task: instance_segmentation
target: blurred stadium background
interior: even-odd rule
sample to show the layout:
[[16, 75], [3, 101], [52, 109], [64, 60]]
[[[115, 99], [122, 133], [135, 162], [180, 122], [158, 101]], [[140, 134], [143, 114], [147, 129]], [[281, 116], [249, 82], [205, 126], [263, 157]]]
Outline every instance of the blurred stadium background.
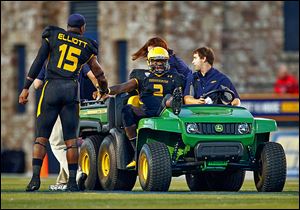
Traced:
[[[1, 173], [31, 173], [32, 143], [34, 138], [35, 122], [35, 113], [38, 95], [31, 86], [29, 102], [26, 106], [18, 105], [18, 96], [22, 89], [24, 80], [41, 44], [41, 31], [48, 25], [56, 25], [65, 29], [68, 16], [72, 13], [81, 13], [87, 18], [87, 31], [85, 35], [98, 41], [100, 47], [99, 60], [103, 66], [110, 85], [126, 81], [129, 72], [134, 68], [147, 68], [143, 60], [131, 61], [131, 55], [137, 50], [150, 38], [157, 35], [166, 39], [172, 49], [192, 67], [192, 50], [202, 46], [208, 46], [214, 49], [216, 56], [215, 66], [230, 77], [241, 96], [242, 104], [248, 108], [254, 116], [271, 118], [276, 120], [279, 126], [279, 131], [272, 135], [272, 140], [282, 143], [286, 151], [288, 161], [289, 175], [299, 177], [299, 95], [277, 95], [273, 93], [273, 87], [276, 77], [276, 69], [279, 63], [286, 63], [292, 74], [299, 78], [299, 1], [293, 1], [193, 1], [94, 1], [1, 1]], [[58, 163], [49, 150], [49, 173], [58, 173]], [[84, 85], [91, 85], [87, 80]]]

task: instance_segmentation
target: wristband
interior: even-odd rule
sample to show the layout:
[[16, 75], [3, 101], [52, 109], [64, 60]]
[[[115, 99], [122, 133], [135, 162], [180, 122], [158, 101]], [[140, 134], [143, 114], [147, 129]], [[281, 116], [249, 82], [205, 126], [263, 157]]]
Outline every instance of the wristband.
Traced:
[[104, 90], [99, 87], [97, 87], [97, 89], [100, 93], [100, 94], [104, 95], [102, 94], [108, 94], [110, 92], [108, 88], [107, 88]]

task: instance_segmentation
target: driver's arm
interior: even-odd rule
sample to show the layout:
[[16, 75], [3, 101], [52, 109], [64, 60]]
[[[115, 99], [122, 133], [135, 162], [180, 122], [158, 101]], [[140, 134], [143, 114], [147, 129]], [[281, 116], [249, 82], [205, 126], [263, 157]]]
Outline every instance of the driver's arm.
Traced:
[[229, 78], [224, 78], [226, 79], [222, 82], [221, 87], [224, 86], [222, 87], [226, 87], [230, 90], [234, 92], [234, 97], [235, 97], [233, 101], [231, 103], [232, 106], [240, 106], [241, 104], [241, 102], [239, 98], [239, 95], [231, 81], [230, 82]]
[[239, 98], [235, 98], [231, 103], [232, 106], [240, 106], [241, 104], [241, 102]]
[[205, 102], [204, 98], [195, 99], [194, 97], [190, 95], [186, 95], [185, 97], [184, 95], [184, 103], [187, 104], [205, 104]]
[[129, 92], [134, 90], [137, 89], [138, 85], [137, 80], [134, 78], [126, 82], [122, 83], [118, 85], [116, 85], [109, 87], [109, 93], [107, 94], [112, 95], [113, 95], [125, 92]]

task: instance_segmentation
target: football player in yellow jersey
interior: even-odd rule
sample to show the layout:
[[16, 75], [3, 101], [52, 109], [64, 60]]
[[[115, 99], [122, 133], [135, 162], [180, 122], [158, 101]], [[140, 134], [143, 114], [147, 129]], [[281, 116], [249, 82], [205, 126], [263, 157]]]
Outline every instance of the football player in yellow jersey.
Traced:
[[[147, 56], [149, 69], [150, 70], [134, 69], [130, 75], [130, 80], [124, 83], [110, 87], [109, 90], [109, 95], [112, 95], [124, 92], [130, 92], [134, 90], [137, 90], [139, 94], [139, 99], [142, 103], [142, 107], [137, 107], [127, 104], [122, 110], [122, 119], [126, 134], [135, 152], [136, 152], [136, 135], [137, 137], [136, 129], [138, 121], [142, 118], [148, 117], [159, 116], [162, 111], [165, 107], [172, 107], [175, 114], [179, 114], [182, 102], [182, 91], [184, 83], [184, 77], [175, 71], [170, 71], [170, 66], [168, 62], [169, 58], [169, 55], [167, 50], [161, 47], [154, 47], [149, 51]], [[134, 167], [136, 163], [134, 159], [127, 167], [128, 168]]]

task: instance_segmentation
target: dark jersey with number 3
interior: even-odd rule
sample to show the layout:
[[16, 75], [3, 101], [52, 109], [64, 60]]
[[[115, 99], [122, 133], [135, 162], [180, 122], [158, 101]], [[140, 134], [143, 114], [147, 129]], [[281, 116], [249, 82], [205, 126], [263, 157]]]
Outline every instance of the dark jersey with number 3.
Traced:
[[93, 56], [98, 54], [98, 46], [96, 42], [90, 39], [81, 36], [72, 32], [68, 32], [61, 28], [54, 26], [47, 26], [42, 33], [42, 37], [48, 42], [50, 51], [46, 67], [47, 71], [47, 75], [46, 79], [77, 79], [83, 65], [89, 61]]
[[145, 111], [149, 113], [157, 113], [157, 111], [160, 107], [163, 99], [167, 94], [172, 94], [176, 87], [183, 87], [184, 83], [184, 80], [182, 76], [175, 72], [168, 72], [160, 76], [153, 73], [147, 70], [135, 69], [130, 75], [130, 79], [136, 79], [138, 85], [138, 89], [140, 97], [140, 100], [144, 103], [145, 107]]

